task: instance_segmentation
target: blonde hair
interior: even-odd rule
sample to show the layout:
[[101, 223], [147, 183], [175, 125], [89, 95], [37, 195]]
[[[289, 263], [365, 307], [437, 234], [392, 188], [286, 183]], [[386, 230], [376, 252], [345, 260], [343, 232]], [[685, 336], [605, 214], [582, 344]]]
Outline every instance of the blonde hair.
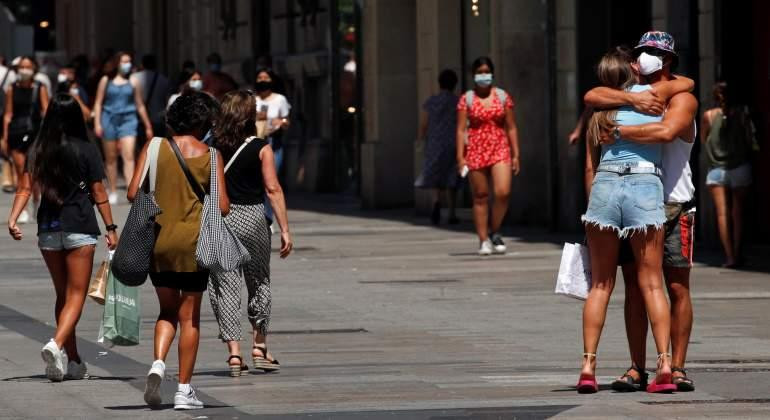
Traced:
[[[622, 47], [618, 47], [603, 56], [597, 67], [597, 76], [602, 86], [624, 90], [628, 89], [636, 83], [636, 77], [631, 66], [631, 56], [628, 50]], [[586, 135], [587, 139], [595, 146], [599, 146], [599, 137], [602, 132], [606, 132], [614, 128], [616, 124], [617, 109], [599, 110], [594, 112], [588, 123]]]

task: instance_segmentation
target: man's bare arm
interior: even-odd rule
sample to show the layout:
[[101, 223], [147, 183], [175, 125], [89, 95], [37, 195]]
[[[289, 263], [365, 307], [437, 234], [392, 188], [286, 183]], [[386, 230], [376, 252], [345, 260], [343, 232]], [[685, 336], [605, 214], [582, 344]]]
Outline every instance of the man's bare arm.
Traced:
[[[693, 122], [698, 108], [698, 103], [695, 97], [689, 93], [680, 93], [670, 100], [668, 109], [664, 118], [661, 122], [629, 126], [619, 126], [620, 134], [621, 138], [640, 143], [666, 143], [672, 141], [686, 132]], [[605, 134], [611, 136], [611, 134], [607, 133]]]

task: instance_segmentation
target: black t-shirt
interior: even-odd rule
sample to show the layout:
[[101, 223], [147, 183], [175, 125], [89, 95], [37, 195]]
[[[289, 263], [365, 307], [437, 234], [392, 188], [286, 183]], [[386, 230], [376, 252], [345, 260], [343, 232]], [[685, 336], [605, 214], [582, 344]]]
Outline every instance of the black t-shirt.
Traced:
[[262, 167], [259, 155], [263, 147], [267, 146], [268, 142], [262, 139], [254, 139], [240, 152], [233, 163], [228, 170], [225, 177], [226, 181], [227, 192], [231, 203], [242, 205], [254, 205], [263, 203], [265, 190], [262, 174]]
[[60, 206], [48, 200], [43, 196], [38, 213], [38, 233], [47, 232], [62, 232], [100, 235], [100, 231], [94, 209], [94, 205], [89, 197], [90, 188], [92, 183], [102, 181], [105, 175], [102, 157], [96, 145], [87, 141], [76, 139], [70, 139], [70, 146], [77, 157], [77, 162], [79, 173], [74, 174], [74, 178], [81, 179], [85, 186], [85, 190], [80, 187], [79, 182], [74, 182], [70, 193], [66, 195], [63, 205]]

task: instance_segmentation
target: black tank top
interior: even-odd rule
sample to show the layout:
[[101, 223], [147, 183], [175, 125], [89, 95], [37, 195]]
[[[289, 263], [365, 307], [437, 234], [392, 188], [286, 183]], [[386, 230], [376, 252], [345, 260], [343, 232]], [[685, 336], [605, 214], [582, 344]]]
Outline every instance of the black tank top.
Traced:
[[268, 145], [268, 142], [262, 139], [254, 139], [249, 144], [244, 147], [228, 170], [225, 177], [228, 196], [232, 204], [245, 205], [254, 205], [263, 203], [265, 190], [262, 174], [262, 166], [259, 154], [262, 148]]
[[41, 119], [39, 90], [41, 85], [40, 82], [34, 81], [31, 87], [24, 87], [17, 83], [13, 85], [13, 114], [11, 124], [12, 128], [23, 125], [25, 126], [30, 123], [34, 125], [33, 129], [39, 126]]

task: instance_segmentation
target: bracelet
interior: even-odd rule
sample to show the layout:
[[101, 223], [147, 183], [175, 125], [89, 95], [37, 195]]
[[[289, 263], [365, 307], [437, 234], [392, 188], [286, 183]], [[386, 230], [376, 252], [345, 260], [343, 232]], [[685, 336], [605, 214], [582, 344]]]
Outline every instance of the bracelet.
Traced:
[[105, 204], [109, 202], [108, 198], [107, 200], [105, 200], [101, 202], [96, 202], [95, 205], [101, 205]]
[[118, 226], [114, 224], [108, 224], [110, 225], [106, 225], [105, 228], [108, 232], [112, 231], [113, 232], [117, 230]]
[[16, 192], [15, 195], [18, 196], [30, 197], [32, 195], [28, 192]]

